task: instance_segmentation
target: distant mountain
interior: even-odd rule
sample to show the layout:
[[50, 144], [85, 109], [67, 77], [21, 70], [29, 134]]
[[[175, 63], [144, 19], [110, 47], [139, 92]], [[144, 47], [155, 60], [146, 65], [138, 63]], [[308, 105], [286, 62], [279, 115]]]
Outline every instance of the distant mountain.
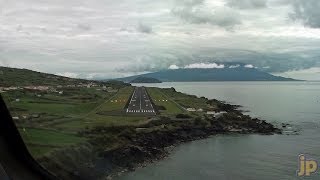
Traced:
[[125, 82], [129, 82], [140, 76], [154, 78], [164, 82], [175, 82], [208, 81], [297, 81], [294, 79], [277, 76], [264, 72], [258, 70], [254, 68], [237, 67], [239, 68], [223, 68], [217, 69], [219, 68], [203, 69], [198, 68], [192, 69], [183, 69], [167, 70], [140, 75], [117, 79]]
[[161, 81], [155, 78], [140, 76], [136, 78], [129, 82], [132, 83], [162, 83]]
[[114, 80], [105, 82], [90, 80], [78, 79], [65, 77], [46, 73], [38, 72], [26, 69], [11, 68], [7, 67], [1, 67], [0, 65], [0, 87], [21, 86], [44, 86], [73, 85], [81, 83], [86, 84], [91, 83], [95, 83], [101, 85], [117, 87], [122, 87], [127, 85], [129, 84], [124, 84], [123, 82], [117, 81]]

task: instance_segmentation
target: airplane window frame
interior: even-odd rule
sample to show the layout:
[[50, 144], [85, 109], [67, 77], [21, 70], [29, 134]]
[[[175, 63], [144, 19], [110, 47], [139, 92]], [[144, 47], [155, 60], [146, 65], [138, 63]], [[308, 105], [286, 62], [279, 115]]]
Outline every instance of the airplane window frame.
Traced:
[[49, 172], [44, 168], [32, 157], [27, 148], [17, 128], [7, 107], [0, 93], [0, 118], [1, 116], [0, 125], [0, 162], [9, 179], [42, 179], [55, 180], [59, 178]]

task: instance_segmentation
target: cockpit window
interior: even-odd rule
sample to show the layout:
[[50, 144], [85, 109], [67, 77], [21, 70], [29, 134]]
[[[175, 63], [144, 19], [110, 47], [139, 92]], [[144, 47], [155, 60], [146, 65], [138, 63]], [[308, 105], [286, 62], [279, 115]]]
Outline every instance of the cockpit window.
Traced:
[[241, 179], [319, 179], [320, 144], [319, 140], [320, 66], [320, 0], [164, 0], [160, 1], [134, 0], [109, 1], [105, 0], [50, 0], [0, 0], [0, 93], [25, 144], [34, 159], [45, 169], [62, 179]]

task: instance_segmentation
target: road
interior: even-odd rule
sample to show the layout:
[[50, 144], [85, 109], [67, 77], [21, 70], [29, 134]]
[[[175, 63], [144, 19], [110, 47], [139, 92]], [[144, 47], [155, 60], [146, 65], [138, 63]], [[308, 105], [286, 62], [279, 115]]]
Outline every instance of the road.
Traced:
[[156, 114], [150, 98], [147, 92], [145, 87], [136, 87], [131, 98], [127, 110], [126, 108], [126, 113], [147, 114], [151, 114], [155, 115]]

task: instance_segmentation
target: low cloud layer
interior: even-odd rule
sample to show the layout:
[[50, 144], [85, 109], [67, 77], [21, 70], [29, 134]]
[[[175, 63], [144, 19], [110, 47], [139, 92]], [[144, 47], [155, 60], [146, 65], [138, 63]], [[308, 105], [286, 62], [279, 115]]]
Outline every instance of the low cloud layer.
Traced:
[[255, 67], [251, 64], [248, 64], [243, 67], [247, 68], [253, 68]]
[[316, 73], [312, 70], [320, 67], [320, 1], [316, 0], [167, 0], [160, 1], [128, 0], [117, 1], [99, 0], [88, 1], [84, 0], [43, 0], [39, 1], [29, 0], [12, 0], [8, 1], [0, 1], [0, 65], [23, 68], [81, 78], [114, 78], [168, 69], [191, 67], [205, 68], [207, 67], [216, 68], [223, 64], [225, 68], [236, 68], [248, 65], [263, 71], [274, 73], [299, 72], [304, 72]]
[[180, 67], [176, 65], [171, 65], [167, 68], [172, 70], [179, 69], [180, 69]]
[[228, 67], [232, 69], [233, 68], [237, 68], [241, 66], [238, 64], [236, 65], [232, 65]]
[[210, 63], [211, 64], [200, 63], [196, 63], [194, 64], [190, 64], [185, 66], [184, 68], [189, 69], [195, 68], [206, 69], [212, 69], [214, 68], [219, 69], [223, 69], [225, 67], [224, 64]]
[[192, 63], [194, 64], [190, 64], [183, 66], [180, 67], [174, 64], [171, 65], [167, 68], [172, 70], [179, 69], [223, 69], [227, 67], [228, 68], [241, 68], [239, 67], [248, 68], [255, 68], [252, 64], [248, 64], [240, 65], [239, 64], [233, 65], [227, 65], [219, 63]]
[[320, 78], [320, 68], [318, 67], [315, 67], [306, 69], [299, 70], [295, 70], [289, 71], [282, 73], [275, 73], [275, 75], [284, 76], [292, 78], [297, 78], [297, 77], [302, 80], [313, 80], [318, 81]]

